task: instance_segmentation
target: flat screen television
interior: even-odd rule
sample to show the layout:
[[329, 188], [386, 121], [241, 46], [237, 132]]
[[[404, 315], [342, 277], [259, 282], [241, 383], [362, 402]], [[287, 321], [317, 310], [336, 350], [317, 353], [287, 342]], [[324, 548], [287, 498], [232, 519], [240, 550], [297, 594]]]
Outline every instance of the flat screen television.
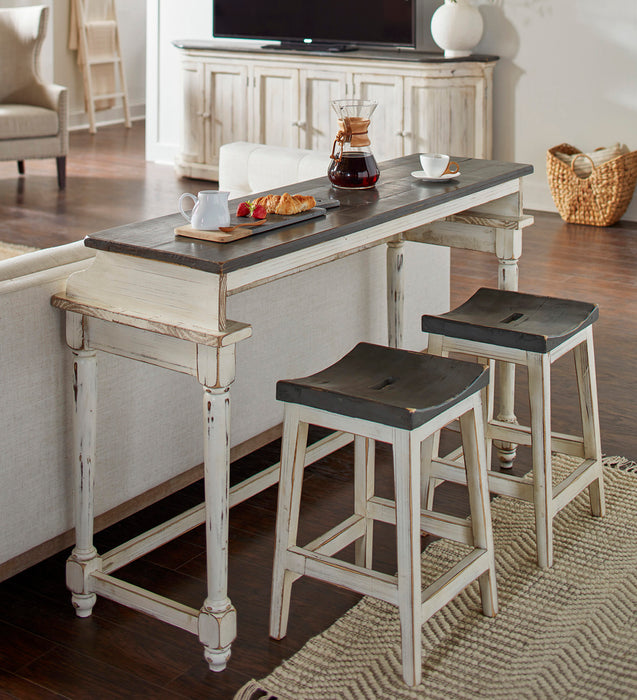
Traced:
[[232, 38], [281, 41], [281, 48], [313, 50], [342, 51], [359, 47], [414, 47], [416, 42], [416, 0], [213, 0], [213, 33], [215, 38]]

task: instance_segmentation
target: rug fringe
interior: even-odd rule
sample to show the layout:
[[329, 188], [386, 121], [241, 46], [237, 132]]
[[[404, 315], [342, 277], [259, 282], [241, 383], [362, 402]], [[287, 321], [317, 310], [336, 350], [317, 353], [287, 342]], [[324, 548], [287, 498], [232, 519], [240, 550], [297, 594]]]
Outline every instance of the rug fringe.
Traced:
[[637, 462], [633, 461], [621, 456], [604, 456], [603, 461], [604, 465], [609, 467], [618, 469], [624, 472], [637, 474]]
[[235, 696], [233, 700], [277, 700], [277, 696], [273, 695], [261, 687], [257, 681], [253, 679], [242, 687]]

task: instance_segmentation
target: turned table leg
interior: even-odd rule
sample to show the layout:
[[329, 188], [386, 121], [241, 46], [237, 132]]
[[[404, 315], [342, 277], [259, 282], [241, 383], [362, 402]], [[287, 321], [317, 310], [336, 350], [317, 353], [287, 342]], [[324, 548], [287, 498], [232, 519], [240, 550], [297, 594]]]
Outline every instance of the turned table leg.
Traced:
[[235, 376], [235, 361], [234, 345], [220, 348], [198, 347], [199, 366], [198, 377], [203, 387], [204, 457], [207, 594], [198, 618], [199, 638], [204, 647], [204, 656], [211, 670], [217, 672], [225, 670], [231, 651], [231, 645], [236, 637], [236, 611], [228, 596], [229, 479], [230, 459], [230, 386]]
[[399, 348], [403, 347], [404, 319], [405, 275], [404, 270], [404, 241], [392, 241], [387, 244], [387, 303], [388, 325], [388, 346]]
[[[498, 362], [499, 386], [496, 419], [505, 423], [517, 424], [514, 407], [515, 399], [515, 364], [507, 362]], [[519, 270], [518, 263], [519, 253], [514, 257], [498, 257], [498, 288], [505, 290], [517, 291], [518, 287]], [[493, 444], [497, 452], [501, 468], [511, 469], [517, 453], [517, 444], [498, 440], [494, 440]], [[509, 251], [508, 255], [514, 256], [515, 252]]]
[[100, 561], [93, 543], [93, 495], [96, 442], [96, 406], [97, 380], [96, 353], [92, 350], [73, 350], [74, 434], [73, 444], [74, 464], [74, 494], [75, 546], [67, 562], [66, 569], [66, 577], [67, 585], [72, 592], [72, 602], [79, 617], [90, 617], [97, 596], [90, 590], [89, 581], [91, 572], [100, 567]]

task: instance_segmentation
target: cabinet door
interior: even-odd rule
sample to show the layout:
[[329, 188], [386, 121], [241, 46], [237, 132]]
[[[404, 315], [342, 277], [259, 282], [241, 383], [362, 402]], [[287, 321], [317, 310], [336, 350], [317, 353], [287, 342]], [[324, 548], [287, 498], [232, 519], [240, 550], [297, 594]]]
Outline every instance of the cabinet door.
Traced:
[[299, 130], [298, 125], [300, 121], [299, 104], [299, 78], [298, 69], [265, 65], [261, 64], [253, 67], [253, 100], [251, 108], [251, 141], [274, 146], [299, 147]]
[[354, 97], [358, 99], [372, 99], [377, 101], [378, 105], [371, 118], [371, 122], [369, 131], [372, 151], [378, 162], [403, 155], [402, 133], [403, 129], [403, 81], [402, 77], [395, 75], [357, 73], [353, 75]]
[[463, 77], [429, 79], [405, 78], [405, 129], [406, 150], [410, 152], [442, 152], [457, 156], [484, 158], [491, 157], [490, 140], [488, 130], [488, 87], [484, 78]]
[[205, 156], [207, 164], [218, 164], [219, 147], [225, 143], [248, 140], [248, 113], [247, 109], [248, 73], [246, 66], [224, 61], [219, 63], [205, 63], [205, 101], [206, 109], [204, 113], [205, 133]]
[[191, 62], [183, 62], [182, 67], [183, 102], [184, 116], [180, 157], [183, 162], [203, 163], [205, 158], [204, 147], [204, 94], [203, 63], [193, 61]]
[[310, 149], [317, 152], [331, 153], [332, 145], [338, 129], [336, 112], [331, 108], [331, 100], [347, 98], [347, 74], [345, 70], [326, 71], [316, 69], [300, 70], [301, 116], [299, 127], [299, 144], [301, 148]]

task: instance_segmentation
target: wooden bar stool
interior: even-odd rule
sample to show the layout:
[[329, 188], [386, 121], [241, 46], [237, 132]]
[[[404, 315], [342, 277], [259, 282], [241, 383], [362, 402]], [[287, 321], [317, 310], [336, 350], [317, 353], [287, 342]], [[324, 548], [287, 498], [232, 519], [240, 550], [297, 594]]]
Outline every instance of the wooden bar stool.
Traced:
[[[286, 635], [292, 582], [305, 575], [386, 601], [399, 607], [402, 644], [403, 677], [408, 685], [417, 685], [421, 678], [421, 624], [478, 578], [484, 613], [490, 617], [498, 612], [484, 438], [482, 392], [488, 383], [488, 370], [479, 365], [386, 347], [361, 343], [334, 365], [310, 377], [277, 382], [277, 398], [285, 403], [270, 624], [270, 635], [278, 640]], [[309, 423], [355, 435], [355, 483], [353, 515], [303, 547], [296, 545], [307, 435]], [[472, 517], [470, 521], [421, 509], [421, 484], [428, 489], [432, 442], [437, 431], [456, 418], [460, 420]], [[421, 531], [470, 545], [470, 553], [423, 591], [421, 581]], [[374, 520], [396, 525], [398, 576], [391, 576], [372, 569], [372, 538]], [[374, 446], [376, 439], [393, 445], [393, 458], [395, 502], [374, 496]], [[355, 543], [355, 565], [332, 556], [351, 543]]]
[[[487, 457], [490, 464], [491, 441], [496, 440], [532, 446], [533, 482], [510, 474], [489, 472], [489, 486], [492, 493], [511, 496], [534, 503], [538, 562], [540, 567], [547, 568], [553, 564], [553, 517], [588, 485], [593, 516], [603, 516], [605, 508], [592, 325], [600, 314], [596, 304], [495, 289], [481, 288], [459, 308], [439, 316], [422, 316], [422, 330], [429, 333], [429, 353], [435, 355], [466, 354], [494, 361], [508, 362], [527, 366], [531, 422], [530, 427], [493, 419], [493, 390], [488, 393], [486, 423]], [[551, 364], [571, 350], [574, 354], [583, 436], [552, 433], [551, 428]], [[432, 486], [428, 492], [428, 506], [433, 502], [434, 488], [444, 480], [465, 483], [464, 471], [451, 461], [434, 459]], [[581, 462], [573, 472], [558, 484], [553, 484], [551, 451], [580, 457]]]

